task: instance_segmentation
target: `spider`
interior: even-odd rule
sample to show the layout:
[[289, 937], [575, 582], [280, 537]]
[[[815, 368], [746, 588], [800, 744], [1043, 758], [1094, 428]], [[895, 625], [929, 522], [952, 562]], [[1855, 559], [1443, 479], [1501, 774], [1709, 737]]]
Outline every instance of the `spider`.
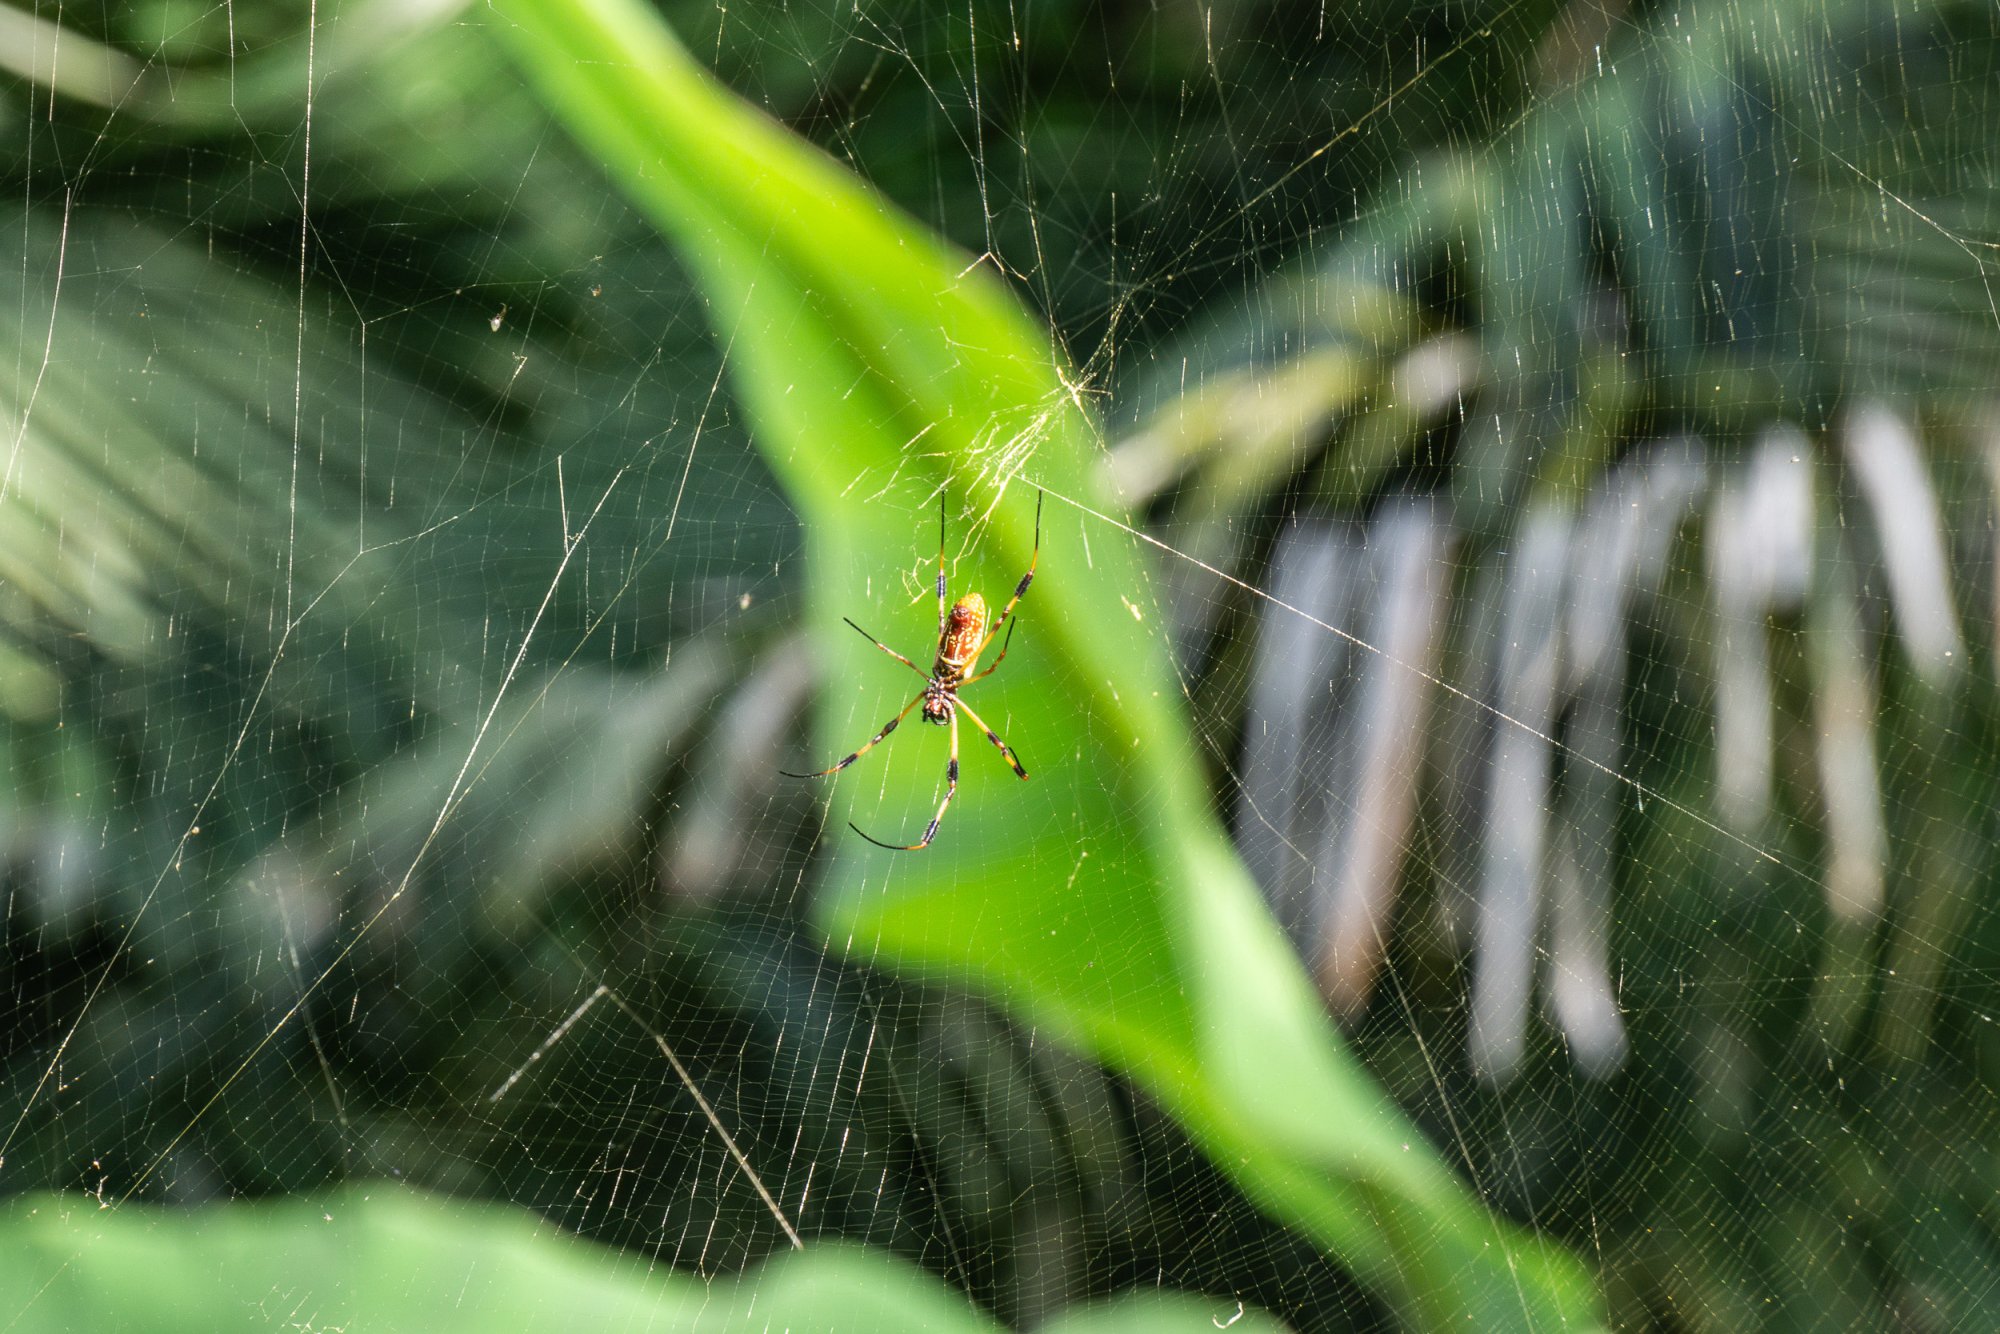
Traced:
[[[958, 696], [961, 689], [994, 673], [1006, 656], [1013, 632], [1010, 616], [1033, 580], [1039, 549], [1042, 496], [1038, 493], [1034, 548], [1027, 572], [1022, 576], [1007, 604], [989, 625], [987, 604], [976, 591], [948, 604], [945, 565], [945, 501], [940, 492], [940, 540], [937, 585], [939, 628], [934, 664], [928, 674], [908, 658], [876, 639], [850, 618], [842, 618], [873, 645], [926, 679], [922, 690], [861, 747], [825, 770], [800, 775], [783, 771], [789, 777], [814, 778], [835, 774], [850, 766], [892, 733], [913, 708], [921, 704], [924, 722], [950, 727], [950, 750], [946, 769], [947, 789], [939, 807], [920, 840], [910, 845], [893, 845], [872, 837], [850, 822], [850, 828], [868, 842], [893, 851], [919, 851], [930, 845], [957, 790], [960, 767], [958, 712], [963, 711], [997, 749], [1018, 777], [1026, 781], [1028, 774], [1009, 745]], [[1005, 624], [1008, 635], [992, 665], [972, 675], [979, 657]]]

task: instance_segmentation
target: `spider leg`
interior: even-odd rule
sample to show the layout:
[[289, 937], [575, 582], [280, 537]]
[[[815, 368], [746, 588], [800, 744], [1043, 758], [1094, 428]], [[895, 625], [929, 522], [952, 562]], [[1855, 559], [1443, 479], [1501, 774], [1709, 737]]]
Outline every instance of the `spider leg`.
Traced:
[[978, 714], [968, 707], [961, 700], [956, 702], [956, 707], [964, 711], [971, 720], [984, 731], [986, 738], [999, 749], [1003, 757], [1021, 779], [1025, 780], [1029, 776], [1012, 749], [996, 732], [992, 730]]
[[1001, 651], [987, 668], [959, 683], [955, 689], [961, 689], [992, 674], [1004, 659], [1010, 645], [1015, 625], [1010, 623]]
[[882, 727], [870, 741], [829, 768], [811, 773], [795, 773], [788, 771], [779, 771], [782, 775], [797, 778], [813, 778], [830, 775], [839, 772], [854, 763], [893, 732], [903, 719], [926, 695], [921, 691], [902, 711]]
[[849, 618], [842, 618], [845, 622], [866, 638], [879, 649], [928, 680], [930, 675], [909, 659], [876, 639]]
[[1038, 496], [1034, 545], [1028, 570], [1021, 578], [1012, 596], [990, 627], [972, 655], [973, 660], [997, 637], [1002, 626], [1006, 625], [1016, 606], [1028, 589], [1035, 575], [1038, 560], [1043, 493], [1038, 490]]
[[950, 730], [950, 749], [947, 767], [947, 789], [939, 808], [919, 841], [909, 845], [891, 845], [868, 835], [850, 822], [850, 828], [867, 841], [888, 850], [913, 851], [926, 848], [934, 839], [947, 809], [956, 794], [960, 768], [959, 735], [956, 712], [951, 715]]

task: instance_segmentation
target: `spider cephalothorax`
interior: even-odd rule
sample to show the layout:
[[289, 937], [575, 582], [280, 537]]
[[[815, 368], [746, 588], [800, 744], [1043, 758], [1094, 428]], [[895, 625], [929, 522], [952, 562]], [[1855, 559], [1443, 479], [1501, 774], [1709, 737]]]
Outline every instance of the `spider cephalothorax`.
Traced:
[[[921, 703], [924, 722], [952, 728], [944, 798], [921, 839], [912, 845], [890, 845], [874, 839], [850, 824], [864, 839], [891, 850], [918, 850], [930, 845], [955, 794], [960, 772], [957, 715], [962, 710], [983, 732], [1021, 779], [1029, 777], [1012, 750], [958, 695], [959, 690], [991, 674], [1004, 661], [1012, 636], [1011, 614], [1032, 582], [1039, 553], [1041, 499], [1038, 495], [1034, 548], [1029, 565], [1008, 602], [989, 624], [989, 607], [978, 593], [968, 593], [948, 605], [944, 556], [945, 540], [944, 497], [940, 494], [940, 535], [937, 591], [939, 606], [938, 642], [932, 670], [927, 674], [908, 658], [871, 637], [850, 619], [848, 623], [883, 651], [926, 679], [923, 689], [866, 744], [827, 769], [813, 774], [789, 774], [794, 777], [822, 777], [846, 769], [895, 730], [907, 714]], [[1009, 633], [992, 665], [974, 675], [977, 660], [1004, 624]]]

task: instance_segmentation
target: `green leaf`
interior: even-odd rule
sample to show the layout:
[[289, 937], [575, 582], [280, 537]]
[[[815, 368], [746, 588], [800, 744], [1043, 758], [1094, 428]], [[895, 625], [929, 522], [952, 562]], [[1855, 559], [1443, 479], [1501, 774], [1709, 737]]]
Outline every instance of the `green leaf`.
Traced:
[[[781, 1254], [741, 1274], [699, 1278], [567, 1235], [528, 1211], [435, 1196], [377, 1184], [314, 1198], [220, 1205], [193, 1210], [137, 1205], [107, 1208], [88, 1195], [29, 1195], [12, 1199], [0, 1221], [0, 1315], [15, 1334], [45, 1331], [265, 1331], [273, 1328], [496, 1333], [512, 1330], [628, 1328], [697, 1334], [777, 1330], [847, 1332], [923, 1330], [938, 1334], [991, 1334], [999, 1327], [938, 1279], [884, 1251], [840, 1244]], [[1170, 1293], [1151, 1293], [1078, 1307], [1049, 1328], [1068, 1334], [1115, 1334], [1123, 1330], [1197, 1331], [1236, 1315], [1234, 1328], [1266, 1334], [1284, 1327], [1262, 1311], [1218, 1310], [1214, 1301]]]
[[[853, 749], [902, 706], [919, 682], [839, 623], [844, 614], [920, 661], [936, 631], [931, 596], [938, 489], [944, 490], [953, 589], [1010, 590], [1030, 562], [1037, 485], [1049, 492], [1040, 570], [1007, 665], [966, 700], [1015, 746], [1034, 777], [1021, 785], [969, 729], [963, 788], [934, 847], [919, 855], [881, 853], [840, 830], [822, 891], [826, 934], [861, 960], [978, 983], [1017, 1014], [1126, 1072], [1184, 1123], [1218, 1164], [1274, 1215], [1316, 1237], [1413, 1324], [1489, 1329], [1589, 1322], [1597, 1299], [1572, 1256], [1488, 1214], [1333, 1034], [1310, 985], [1217, 824], [1183, 715], [1144, 564], [1093, 482], [1098, 436], [1049, 339], [986, 268], [944, 247], [835, 165], [729, 95], [672, 40], [649, 10], [628, 0], [503, 0], [494, 27], [571, 130], [679, 247], [704, 290], [759, 443], [808, 523], [816, 617], [835, 689], [821, 711], [826, 760]], [[944, 758], [937, 736], [914, 727], [872, 754], [833, 788], [833, 810], [883, 838], [913, 837], [934, 810]]]
[[379, 1185], [316, 1199], [218, 1206], [192, 1212], [138, 1205], [105, 1210], [87, 1196], [25, 1196], [11, 1202], [0, 1231], [0, 1308], [17, 1334], [73, 1330], [218, 1331], [284, 1328], [427, 1332], [642, 1328], [661, 1331], [918, 1329], [979, 1334], [996, 1327], [940, 1282], [888, 1254], [839, 1246], [782, 1255], [744, 1275], [706, 1282], [564, 1234], [526, 1211], [427, 1196]]
[[1141, 1291], [1119, 1298], [1067, 1310], [1055, 1320], [1040, 1327], [1042, 1334], [1151, 1334], [1155, 1331], [1178, 1329], [1228, 1329], [1233, 1334], [1284, 1334], [1290, 1327], [1267, 1313], [1235, 1304], [1183, 1294]]

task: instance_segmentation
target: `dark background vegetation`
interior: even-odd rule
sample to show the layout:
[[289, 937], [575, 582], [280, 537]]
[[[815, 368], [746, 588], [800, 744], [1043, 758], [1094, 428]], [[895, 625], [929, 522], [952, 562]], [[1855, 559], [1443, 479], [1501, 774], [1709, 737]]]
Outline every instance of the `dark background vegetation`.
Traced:
[[[0, 1094], [6, 1185], [199, 1202], [384, 1176], [533, 1206], [583, 1235], [713, 1273], [783, 1242], [658, 1057], [664, 1036], [789, 1198], [813, 1175], [804, 1231], [894, 1246], [1022, 1324], [1087, 1294], [1165, 1283], [1251, 1300], [1310, 1330], [1373, 1326], [1386, 1317], [1324, 1255], [1258, 1214], [1141, 1094], [964, 996], [833, 961], [800, 929], [822, 811], [770, 773], [805, 761], [800, 715], [818, 680], [798, 637], [801, 534], [735, 419], [700, 303], [674, 258], [550, 121], [476, 24], [325, 7], [310, 51], [300, 6], [64, 6], [61, 25], [133, 61], [106, 108], [19, 76], [4, 85], [0, 233], [22, 238], [26, 262], [0, 266], [0, 393], [13, 452], [0, 492], [0, 852], [5, 865]], [[1168, 458], [1131, 492], [1164, 540], [1269, 587], [1286, 534], [1325, 521], [1365, 534], [1391, 499], [1432, 497], [1452, 543], [1442, 676], [1484, 700], [1504, 684], [1479, 608], [1507, 603], [1523, 514], [1585, 503], [1621, 463], [1699, 436], [1711, 498], [1774, 426], [1797, 426], [1820, 460], [1814, 588], [1846, 587], [1857, 629], [1834, 650], [1866, 664], [1886, 897], [1859, 923], [1828, 909], [1827, 869], [1839, 842], [1815, 779], [1821, 601], [1752, 608], [1771, 643], [1777, 762], [1768, 811], [1739, 832], [1717, 826], [1714, 672], [1729, 570], [1707, 559], [1709, 499], [1690, 499], [1627, 644], [1609, 900], [1605, 926], [1628, 1054], [1593, 1070], [1538, 1016], [1518, 1066], [1484, 1078], [1467, 1058], [1467, 984], [1482, 938], [1437, 925], [1452, 886], [1475, 893], [1487, 828], [1448, 788], [1487, 742], [1436, 742], [1373, 997], [1347, 1017], [1352, 1041], [1493, 1206], [1578, 1250], [1631, 1327], [1978, 1327], [1999, 1293], [1991, 614], [2000, 31], [1988, 6], [1739, 3], [1681, 6], [1158, 4], [667, 6], [674, 29], [725, 81], [1002, 273], [1047, 320], [1106, 417], [1110, 459]], [[1866, 401], [1911, 422], [1941, 505], [1935, 526], [1963, 636], [1948, 670], [1914, 656], [1844, 423]], [[1170, 613], [1220, 807], [1235, 810], [1264, 605], [1167, 569]], [[1241, 415], [1200, 418], [1203, 392], [1287, 393], [1306, 375], [1305, 425], [1262, 435]], [[1411, 413], [1393, 378], [1414, 349], [1443, 346], [1465, 367], [1439, 409]], [[489, 1098], [603, 977], [640, 1017], [594, 1008], [519, 1087]], [[598, 500], [586, 578], [556, 579], [566, 536]], [[470, 788], [456, 766], [480, 727], [512, 738]], [[1311, 379], [1326, 352], [1349, 379]]]

